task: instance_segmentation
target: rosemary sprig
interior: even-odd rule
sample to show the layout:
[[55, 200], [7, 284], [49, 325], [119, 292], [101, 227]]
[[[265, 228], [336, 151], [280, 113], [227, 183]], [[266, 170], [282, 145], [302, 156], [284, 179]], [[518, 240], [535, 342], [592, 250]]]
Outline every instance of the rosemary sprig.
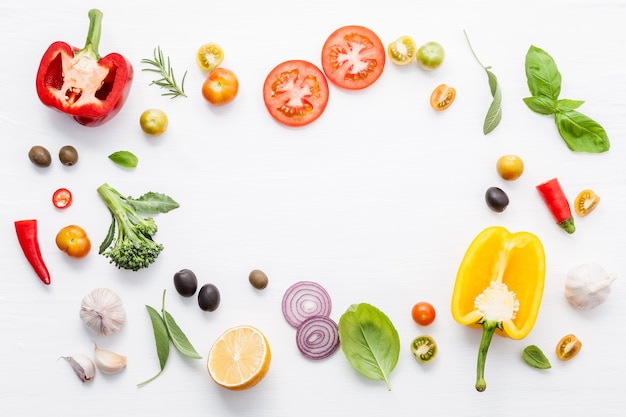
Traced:
[[142, 59], [140, 63], [150, 65], [156, 68], [144, 68], [141, 70], [158, 73], [161, 77], [161, 78], [151, 82], [150, 85], [156, 85], [169, 91], [161, 95], [163, 96], [169, 96], [173, 98], [180, 96], [187, 97], [184, 91], [184, 84], [187, 73], [187, 71], [184, 73], [180, 87], [177, 84], [173, 70], [171, 66], [169, 56], [166, 61], [159, 45], [154, 51], [154, 59]]

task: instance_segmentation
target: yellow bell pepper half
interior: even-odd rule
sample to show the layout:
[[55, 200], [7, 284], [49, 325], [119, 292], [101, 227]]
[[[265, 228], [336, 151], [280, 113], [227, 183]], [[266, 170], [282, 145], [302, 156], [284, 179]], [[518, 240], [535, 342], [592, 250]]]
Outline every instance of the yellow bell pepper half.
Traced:
[[545, 255], [542, 243], [535, 235], [527, 232], [512, 233], [503, 227], [493, 226], [485, 229], [477, 235], [467, 250], [458, 270], [451, 302], [451, 310], [454, 320], [460, 324], [483, 328], [483, 336], [479, 350], [476, 389], [483, 392], [486, 388], [484, 377], [484, 368], [487, 351], [494, 332], [514, 339], [521, 339], [528, 335], [535, 324], [542, 298], [545, 278]]

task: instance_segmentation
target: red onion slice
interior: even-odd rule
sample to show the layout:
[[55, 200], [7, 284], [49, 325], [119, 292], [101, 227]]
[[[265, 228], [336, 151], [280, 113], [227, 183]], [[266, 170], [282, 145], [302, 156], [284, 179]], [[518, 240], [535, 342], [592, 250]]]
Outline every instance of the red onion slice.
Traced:
[[329, 294], [320, 284], [310, 281], [299, 281], [288, 288], [284, 294], [282, 301], [282, 308], [284, 317], [291, 326], [298, 328], [306, 319], [316, 316], [329, 316], [332, 308], [332, 304]]
[[339, 341], [338, 326], [336, 322], [327, 316], [315, 316], [306, 320], [297, 328], [296, 335], [296, 339], [297, 347], [305, 357], [315, 360], [323, 359], [333, 354], [339, 345]]

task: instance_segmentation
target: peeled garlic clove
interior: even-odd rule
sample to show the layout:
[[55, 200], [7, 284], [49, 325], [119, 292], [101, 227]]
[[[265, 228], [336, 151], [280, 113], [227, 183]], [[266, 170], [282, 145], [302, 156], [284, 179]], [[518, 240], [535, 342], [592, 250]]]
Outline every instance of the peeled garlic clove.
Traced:
[[97, 288], [85, 296], [82, 301], [79, 315], [84, 324], [97, 335], [104, 336], [112, 335], [119, 331], [126, 320], [126, 313], [120, 297], [112, 291], [106, 288]]
[[95, 363], [98, 369], [102, 372], [106, 374], [116, 374], [120, 372], [126, 368], [127, 361], [125, 356], [120, 355], [107, 349], [103, 349], [94, 344], [94, 353]]
[[585, 310], [593, 308], [603, 303], [610, 293], [610, 287], [612, 283], [617, 277], [613, 274], [607, 274], [603, 268], [597, 263], [591, 263], [589, 264], [582, 264], [571, 268], [567, 275], [565, 286], [565, 296], [570, 304], [579, 309]]
[[82, 382], [87, 382], [92, 381], [95, 376], [95, 366], [93, 361], [87, 356], [83, 354], [75, 354], [71, 356], [67, 356], [61, 357], [69, 362], [73, 369], [75, 373]]

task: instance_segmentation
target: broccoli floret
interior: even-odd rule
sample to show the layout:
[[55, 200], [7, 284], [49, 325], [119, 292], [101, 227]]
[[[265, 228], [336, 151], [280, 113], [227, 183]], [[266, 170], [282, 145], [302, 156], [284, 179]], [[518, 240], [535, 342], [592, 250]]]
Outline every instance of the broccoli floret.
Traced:
[[159, 230], [153, 218], [141, 216], [137, 212], [152, 213], [164, 213], [178, 207], [177, 203], [169, 197], [158, 193], [148, 193], [137, 199], [130, 197], [125, 197], [106, 183], [100, 186], [97, 190], [112, 214], [112, 221], [108, 234], [101, 246], [99, 253], [110, 259], [110, 263], [115, 264], [118, 268], [136, 271], [147, 267], [154, 262], [164, 248], [162, 244], [155, 242], [152, 237]]

